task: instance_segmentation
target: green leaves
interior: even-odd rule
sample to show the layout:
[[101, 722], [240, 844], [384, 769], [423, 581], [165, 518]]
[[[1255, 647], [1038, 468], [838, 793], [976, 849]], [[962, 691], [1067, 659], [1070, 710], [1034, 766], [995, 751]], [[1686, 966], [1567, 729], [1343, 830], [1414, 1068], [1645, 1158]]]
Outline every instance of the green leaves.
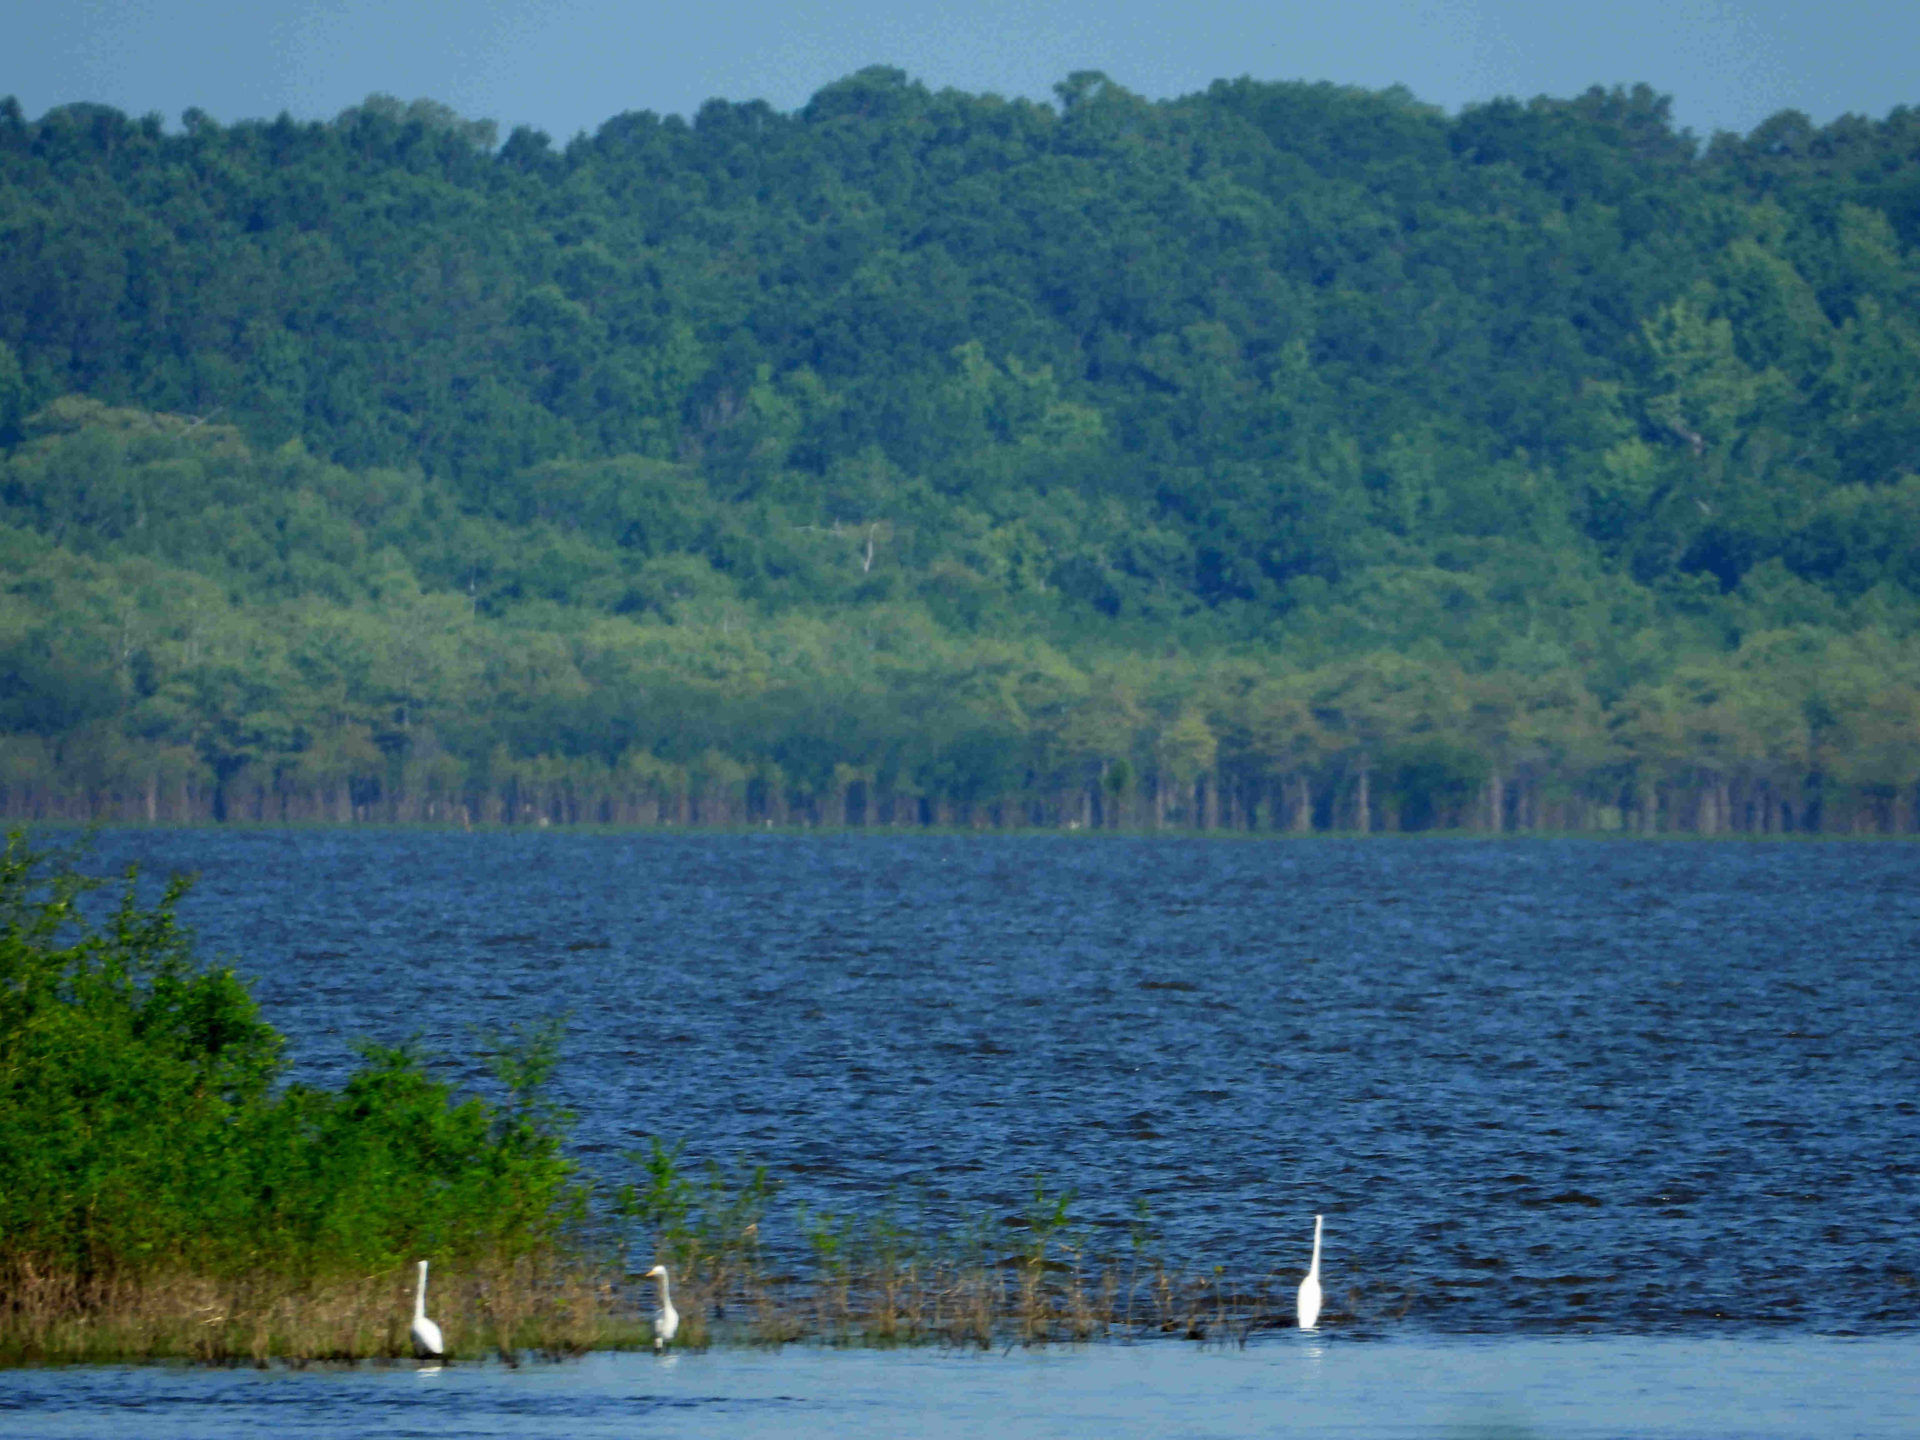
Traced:
[[[764, 1166], [736, 1166], [729, 1170], [710, 1160], [701, 1176], [688, 1175], [682, 1165], [684, 1140], [668, 1145], [657, 1136], [650, 1136], [647, 1150], [630, 1152], [626, 1158], [641, 1171], [642, 1181], [623, 1184], [615, 1193], [612, 1214], [639, 1227], [652, 1252], [670, 1266], [677, 1283], [709, 1280], [752, 1259], [759, 1249], [759, 1226], [779, 1188]], [[823, 1261], [835, 1254], [840, 1229], [830, 1216], [813, 1225], [803, 1212], [802, 1225]]]
[[[1092, 811], [1102, 776], [1130, 775], [1115, 814], [1207, 817], [1227, 790], [1325, 818], [1362, 762], [1402, 814], [1463, 815], [1471, 750], [1498, 791], [1505, 755], [1468, 717], [1491, 693], [1550, 694], [1571, 738], [1523, 746], [1601, 792], [1628, 784], [1592, 744], [1600, 712], [1709, 652], [1786, 625], [1907, 635], [1920, 615], [1920, 348], [1913, 114], [1818, 127], [1791, 115], [1700, 151], [1646, 86], [1442, 112], [1402, 92], [1239, 80], [1154, 103], [1091, 71], [1068, 76], [1052, 106], [940, 91], [879, 68], [829, 86], [797, 113], [715, 100], [691, 122], [633, 113], [559, 149], [524, 131], [496, 153], [486, 124], [377, 96], [324, 125], [188, 122], [180, 135], [91, 106], [7, 121], [0, 169], [0, 785], [5, 805], [186, 818], [839, 823], [911, 814], [974, 823]], [[1288, 694], [1271, 716], [1244, 709], [1244, 687]], [[1327, 706], [1378, 677], [1377, 704]], [[1397, 690], [1407, 661], [1433, 679]]]
[[559, 1144], [567, 1117], [543, 1104], [538, 1091], [556, 1060], [557, 1030], [534, 1029], [493, 1047], [508, 1104], [458, 1098], [407, 1049], [363, 1048], [361, 1066], [338, 1092], [279, 1086], [282, 1043], [232, 969], [199, 965], [173, 913], [188, 884], [176, 879], [153, 904], [141, 904], [131, 875], [120, 903], [98, 925], [86, 919], [85, 893], [96, 886], [60, 858], [35, 854], [15, 832], [0, 859], [0, 1261], [84, 1280], [184, 1268], [222, 1275], [266, 1265], [294, 1278], [389, 1267], [423, 1254], [507, 1258], [555, 1246], [584, 1203]]

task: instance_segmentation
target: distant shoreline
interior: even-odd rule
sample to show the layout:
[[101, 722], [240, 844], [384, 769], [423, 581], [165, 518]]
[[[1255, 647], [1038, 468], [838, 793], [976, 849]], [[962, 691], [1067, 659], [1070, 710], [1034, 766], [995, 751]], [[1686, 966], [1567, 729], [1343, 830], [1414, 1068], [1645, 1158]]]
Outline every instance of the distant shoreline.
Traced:
[[1430, 841], [1502, 843], [1532, 841], [1812, 843], [1817, 842], [1909, 842], [1920, 839], [1920, 832], [1869, 830], [1721, 831], [1707, 834], [1697, 830], [1555, 829], [1490, 831], [1460, 827], [1389, 830], [1192, 829], [1180, 826], [1095, 828], [1033, 825], [761, 825], [730, 823], [492, 822], [465, 825], [442, 820], [259, 820], [83, 818], [0, 814], [0, 825], [47, 831], [222, 831], [236, 833], [298, 832], [459, 834], [485, 836], [540, 834], [617, 837], [774, 837], [827, 840], [858, 838], [876, 840], [926, 838], [1281, 842]]

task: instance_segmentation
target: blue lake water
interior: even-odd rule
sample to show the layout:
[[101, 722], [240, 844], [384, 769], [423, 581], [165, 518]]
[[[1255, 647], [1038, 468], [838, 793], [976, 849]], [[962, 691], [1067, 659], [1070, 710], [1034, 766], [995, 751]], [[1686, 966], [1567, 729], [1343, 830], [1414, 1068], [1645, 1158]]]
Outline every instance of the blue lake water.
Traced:
[[[765, 1232], [776, 1246], [796, 1203], [860, 1213], [889, 1202], [936, 1220], [1018, 1212], [1038, 1175], [1077, 1192], [1075, 1214], [1099, 1246], [1123, 1248], [1134, 1201], [1143, 1198], [1174, 1260], [1288, 1281], [1304, 1266], [1314, 1212], [1326, 1213], [1329, 1347], [1319, 1370], [1275, 1339], [1238, 1353], [1115, 1347], [950, 1370], [935, 1356], [690, 1356], [672, 1372], [611, 1356], [542, 1373], [465, 1371], [441, 1393], [535, 1408], [559, 1389], [658, 1398], [648, 1429], [679, 1434], [671, 1381], [738, 1397], [817, 1376], [918, 1375], [930, 1386], [1111, 1385], [1114, 1376], [1161, 1375], [1175, 1392], [1203, 1372], [1264, 1396], [1310, 1383], [1393, 1386], [1393, 1373], [1629, 1374], [1736, 1373], [1853, 1374], [1840, 1399], [1905, 1405], [1906, 1433], [1920, 1433], [1911, 1392], [1849, 1370], [1913, 1372], [1920, 1353], [1920, 851], [1903, 844], [1196, 840], [1093, 837], [835, 837], [202, 829], [105, 832], [98, 863], [201, 872], [185, 911], [207, 951], [239, 962], [308, 1079], [334, 1079], [353, 1062], [349, 1041], [419, 1039], [464, 1074], [481, 1029], [565, 1011], [571, 1017], [558, 1094], [579, 1113], [578, 1150], [603, 1175], [648, 1134], [686, 1140], [689, 1156], [764, 1160], [785, 1189]], [[252, 1377], [160, 1374], [200, 1406], [345, 1390], [376, 1410], [418, 1377]], [[1605, 1428], [1590, 1404], [1585, 1421], [1533, 1410], [1515, 1420], [1553, 1434], [1895, 1434], [1894, 1430]], [[727, 1430], [778, 1427], [741, 1399]], [[1505, 1421], [1431, 1410], [1427, 1426]], [[1745, 1393], [1792, 1393], [1750, 1377]]]
[[1043, 1437], [1377, 1437], [1381, 1440], [1808, 1440], [1910, 1440], [1920, 1420], [1920, 1347], [1910, 1336], [1852, 1340], [1781, 1336], [1740, 1341], [1680, 1338], [1409, 1337], [1369, 1345], [1292, 1333], [1234, 1351], [1168, 1342], [996, 1353], [828, 1351], [807, 1347], [667, 1356], [605, 1354], [550, 1367], [461, 1366], [424, 1374], [407, 1367], [270, 1372], [127, 1368], [0, 1373], [0, 1429], [12, 1440], [199, 1440], [203, 1437], [546, 1437], [793, 1437], [1039, 1440]]

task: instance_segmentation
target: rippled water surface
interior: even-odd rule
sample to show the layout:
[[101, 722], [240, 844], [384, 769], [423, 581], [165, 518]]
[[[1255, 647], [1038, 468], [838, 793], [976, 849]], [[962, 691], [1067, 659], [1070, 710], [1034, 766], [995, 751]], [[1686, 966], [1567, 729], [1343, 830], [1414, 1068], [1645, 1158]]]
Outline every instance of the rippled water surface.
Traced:
[[1176, 1258], [1254, 1273], [1303, 1265], [1314, 1211], [1326, 1212], [1329, 1321], [1407, 1343], [1444, 1332], [1894, 1333], [1920, 1329], [1920, 852], [1909, 845], [925, 838], [193, 830], [107, 832], [100, 860], [202, 872], [186, 912], [207, 949], [239, 960], [308, 1079], [338, 1075], [357, 1036], [470, 1055], [478, 1028], [564, 1011], [572, 1015], [560, 1085], [588, 1163], [609, 1171], [642, 1136], [686, 1137], [690, 1155], [764, 1159], [785, 1185], [782, 1201], [859, 1210], [893, 1196], [941, 1215], [1017, 1210], [1036, 1173], [1079, 1192], [1078, 1215], [1121, 1247], [1134, 1199], [1144, 1199]]

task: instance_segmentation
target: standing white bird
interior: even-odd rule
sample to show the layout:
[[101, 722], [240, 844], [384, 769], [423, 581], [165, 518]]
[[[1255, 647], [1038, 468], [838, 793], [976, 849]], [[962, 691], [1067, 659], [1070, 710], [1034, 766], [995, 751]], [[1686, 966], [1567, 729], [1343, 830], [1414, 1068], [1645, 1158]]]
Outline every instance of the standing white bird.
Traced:
[[409, 1333], [416, 1355], [423, 1359], [441, 1359], [445, 1353], [443, 1336], [440, 1327], [425, 1315], [425, 1297], [429, 1262], [423, 1260], [418, 1263], [418, 1281], [415, 1312]]
[[1321, 1250], [1322, 1216], [1316, 1214], [1313, 1252], [1309, 1271], [1299, 1287], [1297, 1299], [1297, 1316], [1299, 1328], [1303, 1330], [1316, 1329], [1322, 1301], [1322, 1291], [1319, 1276]]
[[647, 1278], [657, 1278], [660, 1298], [659, 1308], [654, 1319], [654, 1347], [657, 1352], [674, 1339], [679, 1325], [679, 1316], [671, 1301], [669, 1275], [665, 1265], [658, 1264], [647, 1272]]

